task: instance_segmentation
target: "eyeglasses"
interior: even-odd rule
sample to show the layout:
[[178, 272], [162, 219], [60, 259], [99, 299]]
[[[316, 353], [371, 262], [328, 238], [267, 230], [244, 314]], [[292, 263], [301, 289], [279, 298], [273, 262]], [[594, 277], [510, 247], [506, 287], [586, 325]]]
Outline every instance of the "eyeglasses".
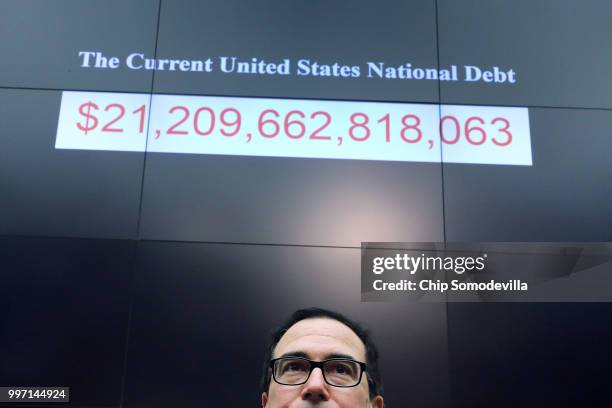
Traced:
[[282, 385], [301, 385], [307, 382], [314, 368], [320, 368], [323, 374], [323, 377], [327, 384], [338, 387], [353, 387], [359, 385], [363, 373], [366, 369], [366, 364], [351, 359], [343, 358], [334, 358], [318, 362], [300, 357], [284, 357], [271, 360], [270, 365], [273, 377], [276, 382]]

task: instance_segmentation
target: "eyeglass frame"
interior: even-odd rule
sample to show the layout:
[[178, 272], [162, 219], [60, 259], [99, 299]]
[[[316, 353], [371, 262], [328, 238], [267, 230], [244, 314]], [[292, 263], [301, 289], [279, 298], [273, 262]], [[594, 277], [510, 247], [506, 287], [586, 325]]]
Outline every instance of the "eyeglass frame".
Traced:
[[[307, 383], [312, 373], [315, 368], [320, 368], [321, 370], [324, 381], [329, 385], [342, 388], [350, 388], [358, 386], [361, 382], [364, 372], [366, 373], [366, 377], [369, 383], [369, 378], [367, 375], [367, 364], [359, 361], [348, 358], [332, 358], [320, 361], [314, 361], [304, 357], [298, 356], [286, 356], [270, 360], [269, 367], [272, 373], [271, 374], [273, 380], [280, 385], [293, 386], [299, 386]], [[357, 382], [353, 385], [338, 385], [330, 383], [327, 379], [323, 369], [324, 365], [331, 361], [346, 361], [356, 363], [360, 368], [360, 373]], [[276, 378], [274, 366], [276, 362], [282, 360], [300, 360], [308, 362], [310, 365], [310, 370], [306, 379], [302, 382], [295, 384], [289, 384], [280, 382]]]

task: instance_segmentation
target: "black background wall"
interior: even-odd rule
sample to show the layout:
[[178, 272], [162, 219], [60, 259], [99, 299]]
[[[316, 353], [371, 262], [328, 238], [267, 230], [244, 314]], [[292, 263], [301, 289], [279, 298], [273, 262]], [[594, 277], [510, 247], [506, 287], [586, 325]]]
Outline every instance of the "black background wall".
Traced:
[[[0, 3], [0, 208], [0, 386], [71, 386], [71, 407], [259, 406], [261, 361], [269, 332], [294, 309], [315, 305], [339, 310], [371, 327], [380, 346], [388, 405], [392, 407], [558, 406], [609, 406], [612, 372], [610, 304], [360, 303], [360, 241], [612, 241], [612, 160], [612, 84], [604, 78], [612, 60], [612, 5], [602, 1], [502, 0], [266, 1], [64, 1], [5, 0]], [[54, 148], [61, 94], [67, 90], [515, 106], [529, 107], [533, 167], [61, 150]], [[377, 82], [365, 79], [205, 76], [191, 73], [80, 69], [78, 51], [92, 49], [123, 56], [138, 51], [150, 56], [195, 59], [208, 55], [258, 56], [270, 60], [305, 58], [354, 64], [373, 59], [431, 67], [461, 64], [512, 66], [520, 77], [516, 86], [425, 81]]]

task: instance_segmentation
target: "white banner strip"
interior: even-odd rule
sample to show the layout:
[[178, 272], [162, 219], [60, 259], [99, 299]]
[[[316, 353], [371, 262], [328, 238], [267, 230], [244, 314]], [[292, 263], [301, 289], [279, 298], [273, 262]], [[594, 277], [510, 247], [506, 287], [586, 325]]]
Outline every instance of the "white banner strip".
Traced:
[[340, 159], [422, 162], [442, 162], [485, 164], [532, 165], [529, 117], [527, 108], [339, 101], [134, 94], [65, 91], [62, 96], [55, 148], [62, 149], [179, 153]]

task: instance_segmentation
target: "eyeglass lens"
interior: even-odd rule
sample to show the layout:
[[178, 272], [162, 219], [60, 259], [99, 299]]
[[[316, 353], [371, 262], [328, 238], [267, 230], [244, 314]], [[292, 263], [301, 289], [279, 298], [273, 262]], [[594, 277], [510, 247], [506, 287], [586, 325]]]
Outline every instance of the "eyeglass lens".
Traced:
[[[360, 367], [358, 363], [348, 360], [327, 360], [323, 366], [323, 374], [326, 381], [332, 385], [341, 386], [354, 386], [359, 382], [360, 376]], [[276, 361], [274, 369], [274, 376], [276, 381], [282, 384], [291, 385], [298, 385], [306, 382], [311, 372], [311, 363], [307, 360], [286, 358]]]

